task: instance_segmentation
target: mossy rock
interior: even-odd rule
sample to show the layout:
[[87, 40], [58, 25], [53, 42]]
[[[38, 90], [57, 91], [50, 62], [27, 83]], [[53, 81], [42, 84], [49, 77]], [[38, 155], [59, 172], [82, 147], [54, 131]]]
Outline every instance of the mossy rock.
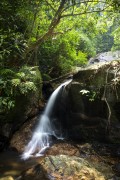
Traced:
[[[36, 75], [33, 81], [36, 86], [36, 91], [31, 91], [25, 95], [24, 94], [20, 94], [15, 96], [15, 106], [7, 112], [3, 113], [2, 115], [2, 119], [0, 121], [1, 129], [5, 123], [10, 124], [12, 126], [10, 131], [9, 133], [11, 137], [12, 133], [16, 131], [26, 120], [31, 118], [35, 116], [39, 113], [39, 100], [41, 99], [42, 95], [42, 80], [40, 71], [36, 67]], [[2, 134], [2, 131], [1, 132]]]
[[98, 180], [107, 180], [107, 177], [106, 177], [98, 170], [87, 161], [82, 158], [77, 157], [73, 156], [62, 155], [58, 155], [56, 156], [50, 156], [44, 157], [41, 161], [40, 159], [40, 163], [26, 171], [27, 172], [24, 172], [20, 178], [20, 180], [28, 180], [26, 179], [33, 180], [31, 179], [38, 180], [50, 180], [55, 179], [59, 180], [63, 179], [68, 180], [93, 180], [91, 179]]
[[34, 82], [36, 86], [36, 88], [37, 88], [35, 92], [30, 92], [26, 95], [21, 95], [23, 94], [16, 96], [15, 103], [15, 107], [10, 111], [12, 112], [9, 112], [7, 117], [8, 117], [7, 119], [12, 122], [17, 120], [18, 122], [20, 118], [20, 122], [22, 118], [25, 119], [30, 118], [28, 117], [33, 116], [34, 112], [32, 115], [32, 110], [39, 109], [39, 99], [41, 98], [42, 94], [42, 85], [41, 81], [42, 81], [40, 72], [37, 68], [36, 73], [36, 77], [34, 78]]

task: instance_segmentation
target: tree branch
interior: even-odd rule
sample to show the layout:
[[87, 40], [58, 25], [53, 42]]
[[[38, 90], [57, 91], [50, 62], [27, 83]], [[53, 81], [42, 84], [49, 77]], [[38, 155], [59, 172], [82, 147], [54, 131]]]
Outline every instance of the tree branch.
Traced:
[[111, 11], [105, 11], [105, 9], [101, 9], [103, 10], [97, 10], [91, 11], [87, 11], [80, 13], [73, 14], [73, 13], [68, 14], [64, 15], [63, 15], [59, 18], [63, 18], [71, 16], [75, 16], [87, 14], [98, 12], [104, 12], [102, 11], [109, 12], [113, 12]]
[[56, 12], [56, 9], [46, 0], [44, 1], [50, 6], [52, 10]]
[[[75, 6], [79, 5], [83, 3], [91, 3], [89, 2], [94, 3], [94, 2], [98, 3], [98, 1], [97, 0], [93, 1], [95, 0], [90, 0], [86, 1], [81, 1], [78, 3], [73, 4], [68, 6], [65, 8], [64, 8], [62, 12], [63, 12], [72, 7]], [[99, 1], [99, 3], [103, 3], [108, 4], [110, 3], [103, 1]]]
[[43, 81], [42, 83], [46, 84], [47, 83], [52, 83], [56, 82], [60, 80], [63, 80], [64, 78], [68, 78], [72, 79], [73, 75], [73, 73], [69, 72], [71, 73], [68, 73], [64, 75], [58, 77], [50, 80], [48, 81]]
[[66, 2], [66, 0], [62, 0], [58, 8], [58, 9], [55, 14], [54, 17], [51, 22], [47, 32], [41, 37], [36, 41], [38, 42], [35, 42], [32, 46], [31, 44], [31, 48], [30, 46], [28, 50], [27, 48], [27, 53], [28, 53], [33, 50], [40, 44], [49, 37], [53, 34], [53, 31], [55, 27], [59, 24], [61, 15], [62, 13], [62, 11]]
[[66, 0], [62, 0], [59, 7], [58, 8], [58, 9], [55, 14], [53, 19], [49, 27], [49, 28], [53, 28], [51, 27], [54, 26], [54, 23], [55, 25], [57, 21], [60, 21], [60, 17], [62, 13], [62, 11], [66, 2]]

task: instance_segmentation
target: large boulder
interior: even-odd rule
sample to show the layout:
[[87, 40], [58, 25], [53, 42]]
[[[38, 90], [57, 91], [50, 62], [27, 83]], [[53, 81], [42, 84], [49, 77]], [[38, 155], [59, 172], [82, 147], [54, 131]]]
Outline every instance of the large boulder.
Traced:
[[116, 142], [120, 142], [120, 85], [120, 60], [104, 63], [95, 64], [82, 69], [77, 73], [73, 76], [73, 80], [69, 86], [68, 95], [67, 112], [67, 116], [66, 121], [68, 132], [68, 136], [72, 138], [88, 140], [99, 140], [112, 139]]
[[26, 145], [27, 145], [31, 138], [36, 124], [38, 121], [37, 122], [38, 118], [36, 117], [33, 118], [23, 124], [19, 130], [14, 133], [9, 143], [9, 147], [14, 150], [20, 153], [22, 153], [24, 150]]
[[110, 51], [108, 52], [100, 53], [95, 56], [96, 57], [90, 58], [89, 63], [90, 64], [92, 64], [102, 62], [107, 62], [115, 60], [119, 60], [120, 58], [120, 51], [116, 51], [114, 52]]
[[26, 179], [33, 180], [50, 180], [54, 179], [59, 180], [93, 180], [91, 179], [98, 180], [106, 180], [106, 178], [99, 170], [95, 169], [95, 167], [90, 165], [90, 163], [82, 158], [80, 158], [73, 156], [61, 155], [57, 155], [59, 156], [48, 156], [44, 158], [35, 166], [29, 169], [22, 174], [23, 175], [18, 178], [20, 180], [28, 180]]

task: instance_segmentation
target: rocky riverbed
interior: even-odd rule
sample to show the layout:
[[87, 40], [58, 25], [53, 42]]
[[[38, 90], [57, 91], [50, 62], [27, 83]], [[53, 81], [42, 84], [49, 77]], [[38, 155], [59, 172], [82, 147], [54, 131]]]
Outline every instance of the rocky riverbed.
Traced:
[[14, 152], [10, 153], [6, 153], [1, 154], [0, 159], [0, 180], [13, 180], [11, 179], [18, 180], [60, 180], [120, 180], [120, 148], [119, 144], [105, 144], [96, 142], [92, 143], [79, 143], [81, 144], [71, 142], [59, 141], [54, 144], [50, 149], [48, 149], [43, 157], [33, 157], [26, 161], [20, 160], [20, 155]]

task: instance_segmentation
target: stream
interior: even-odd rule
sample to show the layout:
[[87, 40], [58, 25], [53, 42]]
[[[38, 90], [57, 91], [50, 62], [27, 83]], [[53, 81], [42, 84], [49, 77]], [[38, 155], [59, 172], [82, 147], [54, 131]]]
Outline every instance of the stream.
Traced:
[[36, 160], [36, 159], [29, 160], [25, 161], [21, 160], [20, 155], [19, 153], [12, 151], [4, 151], [6, 152], [1, 152], [0, 155], [0, 178], [7, 176], [10, 176], [15, 177], [19, 176], [21, 172], [29, 168], [34, 164], [35, 164]]

